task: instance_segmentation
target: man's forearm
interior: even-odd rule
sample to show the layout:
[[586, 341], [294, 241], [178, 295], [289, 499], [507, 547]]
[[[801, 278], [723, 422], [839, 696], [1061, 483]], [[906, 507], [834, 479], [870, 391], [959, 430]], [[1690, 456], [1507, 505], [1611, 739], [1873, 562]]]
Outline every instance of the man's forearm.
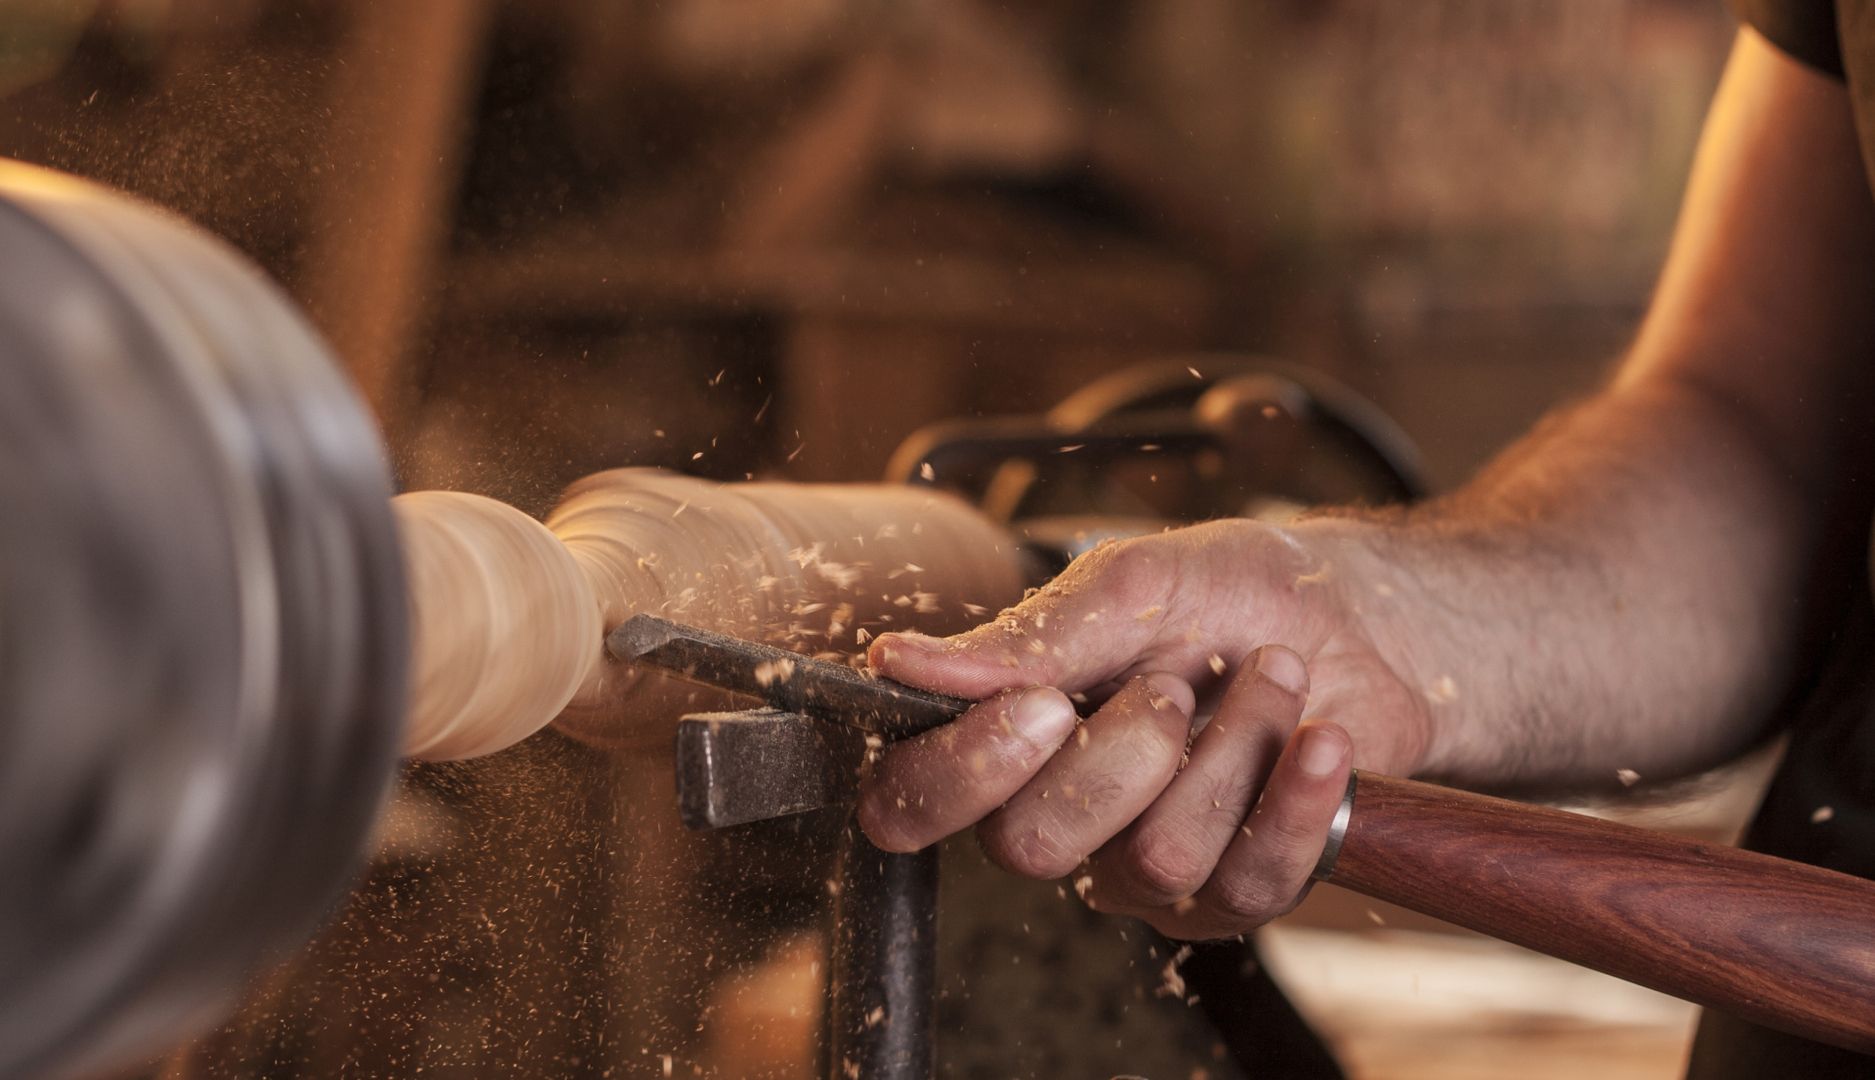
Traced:
[[1336, 576], [1383, 653], [1428, 695], [1437, 734], [1425, 771], [1480, 783], [1606, 781], [1623, 767], [1649, 776], [1679, 773], [1716, 762], [1750, 742], [1788, 678], [1804, 617], [1805, 572], [1816, 550], [1815, 516], [1728, 409], [1692, 386], [1657, 380], [1612, 390], [1553, 418], [1458, 493], [1407, 512], [1336, 515], [1299, 524], [1295, 535], [1345, 572]]
[[1379, 648], [1430, 697], [1435, 739], [1424, 768], [1475, 782], [1574, 782], [1609, 778], [1620, 768], [1654, 777], [1699, 768], [1740, 749], [1759, 731], [1799, 663], [1809, 659], [1819, 608], [1867, 585], [1860, 566], [1870, 507], [1871, 416], [1875, 416], [1875, 214], [1843, 85], [1795, 63], [1749, 30], [1741, 32], [1706, 127], [1671, 254], [1631, 358], [1610, 389], [1545, 424], [1457, 494], [1395, 517], [1354, 515], [1302, 524], [1299, 535], [1350, 569], [1347, 583]]

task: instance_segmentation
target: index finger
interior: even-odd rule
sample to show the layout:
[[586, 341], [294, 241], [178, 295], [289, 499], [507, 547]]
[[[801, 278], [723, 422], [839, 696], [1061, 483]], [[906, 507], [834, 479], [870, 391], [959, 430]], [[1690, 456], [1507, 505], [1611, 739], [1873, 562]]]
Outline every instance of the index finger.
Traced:
[[900, 633], [879, 636], [868, 651], [869, 666], [877, 673], [907, 684], [970, 698], [980, 698], [1013, 687], [1050, 684], [1072, 692], [1105, 682], [1133, 667], [1167, 621], [1173, 552], [1154, 545], [1123, 542], [1102, 546], [1077, 558], [1060, 576], [990, 622], [946, 640]]

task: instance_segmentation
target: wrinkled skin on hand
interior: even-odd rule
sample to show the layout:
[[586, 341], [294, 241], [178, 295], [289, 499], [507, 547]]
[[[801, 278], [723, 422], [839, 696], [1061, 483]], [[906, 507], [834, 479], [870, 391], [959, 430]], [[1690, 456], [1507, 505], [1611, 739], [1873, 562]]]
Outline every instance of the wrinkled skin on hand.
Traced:
[[[1386, 590], [1338, 571], [1332, 558], [1311, 548], [1307, 525], [1285, 530], [1251, 521], [1221, 521], [1103, 546], [1075, 561], [1059, 578], [986, 625], [947, 640], [894, 633], [877, 639], [868, 656], [875, 672], [909, 684], [984, 701], [952, 724], [887, 749], [863, 784], [858, 821], [884, 850], [913, 851], [974, 824], [990, 858], [1014, 873], [1048, 880], [1076, 873], [1076, 889], [1096, 909], [1138, 916], [1169, 936], [1199, 940], [1243, 933], [1292, 908], [1305, 890], [1352, 767], [1409, 775], [1423, 759], [1431, 736], [1426, 696], [1383, 658], [1359, 609]], [[1103, 702], [1087, 720], [1079, 722], [1069, 695]], [[1193, 735], [1194, 711], [1210, 711], [1211, 720]]]

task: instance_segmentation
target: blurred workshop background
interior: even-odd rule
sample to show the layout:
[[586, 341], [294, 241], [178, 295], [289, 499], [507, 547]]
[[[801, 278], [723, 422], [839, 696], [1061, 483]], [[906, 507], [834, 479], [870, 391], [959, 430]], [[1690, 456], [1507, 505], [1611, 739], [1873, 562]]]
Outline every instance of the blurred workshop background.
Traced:
[[[1062, 0], [1007, 5], [982, 0], [5, 0], [0, 3], [0, 154], [68, 170], [140, 194], [208, 227], [257, 259], [305, 305], [349, 367], [386, 429], [401, 486], [476, 490], [542, 513], [571, 479], [617, 464], [658, 465], [719, 479], [874, 480], [906, 434], [945, 417], [1041, 411], [1096, 377], [1142, 361], [1257, 355], [1325, 371], [1371, 398], [1418, 442], [1436, 486], [1452, 486], [1551, 405], [1592, 388], [1631, 334], [1663, 252], [1700, 120], [1734, 27], [1716, 0]], [[823, 845], [804, 832], [799, 860], [775, 863], [720, 837], [704, 849], [669, 822], [668, 768], [619, 764], [549, 733], [486, 764], [413, 768], [387, 822], [370, 880], [319, 944], [254, 990], [240, 1018], [154, 1075], [396, 1075], [453, 1068], [555, 1075], [811, 1075]], [[1514, 1057], [1522, 1076], [1676, 1076], [1691, 1007], [1325, 890], [1263, 941], [1268, 964], [1353, 1075], [1376, 1078], [1497, 1076]], [[946, 1052], [946, 1075], [1229, 1076], [1199, 1035], [1190, 1060], [1143, 1050], [1153, 1030], [1094, 1039], [1067, 1012], [1024, 1040], [1019, 1015]], [[1027, 926], [983, 941], [946, 993], [1019, 1014], [1070, 967], [1033, 970], [1034, 986], [988, 973], [1022, 963]], [[1720, 836], [1751, 806], [1749, 784], [1653, 816]], [[1186, 1010], [1153, 956], [1116, 959], [1140, 1012]], [[1047, 888], [1040, 916], [1110, 943], [1124, 935]], [[975, 1015], [952, 1001], [947, 1026]]]

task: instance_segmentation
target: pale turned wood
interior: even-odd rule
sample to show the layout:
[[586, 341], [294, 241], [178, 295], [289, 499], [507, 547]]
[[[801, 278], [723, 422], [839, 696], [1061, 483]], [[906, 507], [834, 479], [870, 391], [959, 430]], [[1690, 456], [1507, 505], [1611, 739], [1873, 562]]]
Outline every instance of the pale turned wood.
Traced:
[[479, 496], [452, 492], [418, 492], [393, 499], [406, 560], [412, 609], [413, 657], [405, 753], [436, 761], [477, 756], [513, 745], [549, 722], [566, 705], [598, 659], [592, 645], [600, 636], [600, 609], [579, 563], [541, 523], [508, 505]]
[[[502, 503], [463, 493], [423, 492], [395, 498], [411, 584], [415, 645], [407, 754], [435, 761], [500, 751], [554, 721], [573, 736], [598, 745], [665, 745], [674, 729], [647, 721], [721, 703], [699, 699], [694, 688], [675, 689], [603, 657], [603, 634], [640, 611], [809, 654], [857, 652], [865, 634], [910, 628], [941, 634], [966, 629], [1018, 599], [1026, 583], [1021, 554], [1008, 534], [952, 496], [924, 489], [882, 485], [719, 484], [652, 470], [612, 470], [575, 483], [545, 525]], [[646, 693], [671, 693], [672, 709], [644, 708]]]

